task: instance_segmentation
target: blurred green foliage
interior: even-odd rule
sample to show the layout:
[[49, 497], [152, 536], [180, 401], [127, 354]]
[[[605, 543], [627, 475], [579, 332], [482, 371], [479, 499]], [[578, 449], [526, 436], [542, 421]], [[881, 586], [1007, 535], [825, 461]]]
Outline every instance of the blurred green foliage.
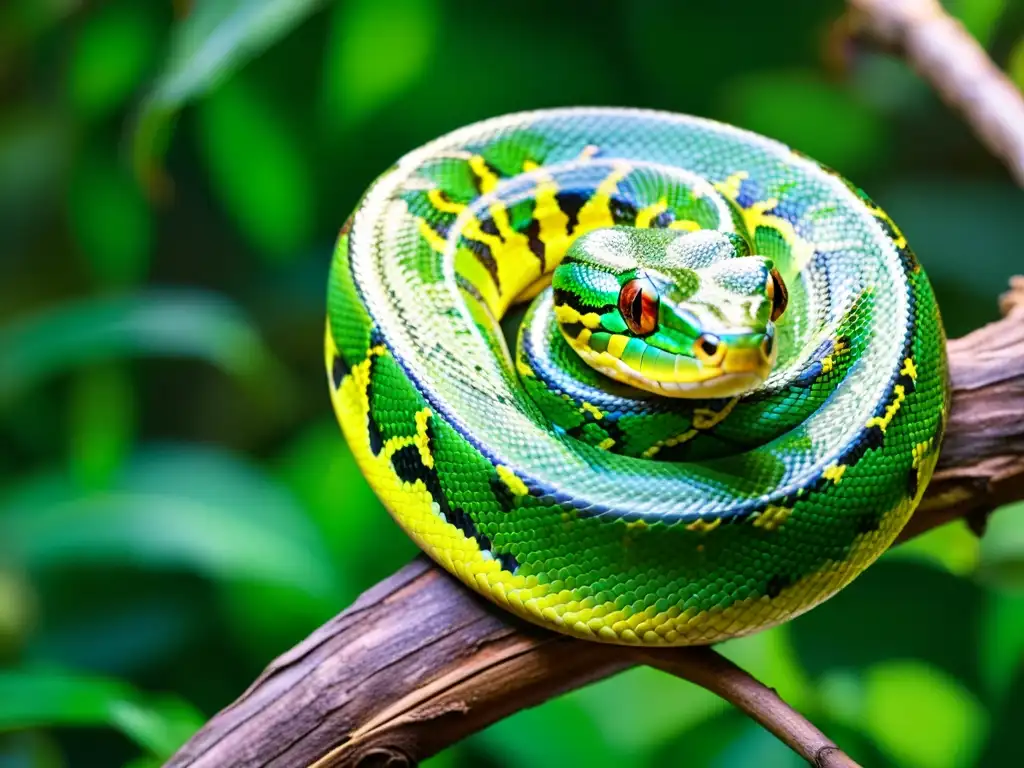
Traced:
[[[613, 104], [663, 108], [728, 120], [787, 141], [856, 179], [902, 224], [936, 286], [950, 336], [996, 318], [996, 298], [1011, 273], [1023, 271], [1024, 195], [917, 77], [887, 56], [827, 46], [839, 0], [691, 2], [481, 3], [468, 0], [219, 0], [142, 3], [132, 0], [6, 0], [0, 14], [0, 766], [158, 765], [208, 717], [239, 694], [270, 660], [415, 554], [365, 485], [333, 421], [320, 357], [326, 271], [336, 231], [370, 181], [406, 150], [469, 121], [513, 110], [569, 104]], [[982, 543], [956, 523], [893, 551], [836, 599], [786, 626], [722, 646], [723, 652], [775, 687], [865, 765], [934, 768], [1024, 764], [1017, 727], [1024, 713], [1024, 508], [999, 513]], [[635, 669], [507, 719], [432, 759], [432, 766], [587, 765], [790, 766], [800, 763], [779, 742], [708, 693], [650, 669]], [[949, 0], [947, 5], [1020, 83], [1024, 84], [1024, 4], [1007, 0]]]

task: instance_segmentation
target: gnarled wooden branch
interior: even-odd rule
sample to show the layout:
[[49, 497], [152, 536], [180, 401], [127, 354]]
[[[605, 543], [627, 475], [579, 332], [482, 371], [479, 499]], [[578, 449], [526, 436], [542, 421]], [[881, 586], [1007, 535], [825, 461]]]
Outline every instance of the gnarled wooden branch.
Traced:
[[[362, 595], [355, 604], [275, 661], [239, 699], [213, 718], [169, 763], [174, 767], [411, 765], [507, 715], [642, 662], [694, 681], [735, 704], [816, 766], [856, 766], [816, 728], [769, 689], [708, 648], [639, 649], [610, 646], [561, 636], [517, 620], [468, 590], [424, 558], [419, 559]], [[936, 478], [903, 537], [909, 537], [961, 516], [982, 520], [993, 508], [1024, 497], [1024, 280], [1021, 276], [1003, 299], [1004, 319], [949, 343], [954, 404]]]

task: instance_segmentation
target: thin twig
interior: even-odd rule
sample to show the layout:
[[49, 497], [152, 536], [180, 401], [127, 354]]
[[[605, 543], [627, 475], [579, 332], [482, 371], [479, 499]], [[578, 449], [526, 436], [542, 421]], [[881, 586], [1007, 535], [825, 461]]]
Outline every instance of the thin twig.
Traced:
[[847, 0], [851, 11], [847, 20], [854, 35], [874, 42], [884, 48], [899, 51], [913, 68], [924, 78], [946, 103], [959, 112], [985, 146], [1005, 163], [1018, 184], [1024, 186], [1024, 100], [1019, 89], [993, 62], [960, 22], [949, 15], [937, 0]]
[[633, 653], [636, 660], [694, 683], [726, 700], [764, 727], [811, 764], [820, 768], [857, 768], [857, 764], [807, 719], [791, 707], [773, 690], [709, 647], [691, 647], [671, 650], [639, 649]]

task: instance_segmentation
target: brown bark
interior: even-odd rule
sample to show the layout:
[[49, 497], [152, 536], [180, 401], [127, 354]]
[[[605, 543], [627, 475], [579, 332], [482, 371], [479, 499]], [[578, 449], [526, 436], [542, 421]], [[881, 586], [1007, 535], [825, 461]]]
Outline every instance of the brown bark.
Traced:
[[[422, 557], [362, 595], [356, 603], [271, 664], [259, 679], [234, 703], [217, 715], [171, 760], [171, 766], [296, 766], [411, 765], [505, 716], [638, 663], [646, 663], [695, 682], [725, 698], [759, 722], [818, 767], [857, 765], [810, 723], [766, 687], [709, 648], [637, 649], [605, 645], [561, 636], [517, 620], [467, 589]], [[994, 507], [1024, 497], [1024, 278], [1014, 278], [1012, 290], [1002, 299], [1005, 318], [949, 343], [954, 404], [938, 472], [903, 538], [912, 536], [961, 516], [980, 522]]]

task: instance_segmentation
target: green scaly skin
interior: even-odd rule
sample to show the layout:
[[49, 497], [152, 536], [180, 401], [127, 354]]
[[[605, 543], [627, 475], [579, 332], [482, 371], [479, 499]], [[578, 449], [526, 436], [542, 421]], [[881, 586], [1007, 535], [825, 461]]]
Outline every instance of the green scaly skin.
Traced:
[[[762, 629], [798, 615], [836, 593], [885, 550], [911, 515], [932, 475], [946, 421], [948, 394], [944, 333], [928, 280], [896, 226], [865, 194], [830, 170], [770, 139], [713, 122], [663, 113], [602, 108], [541, 111], [497, 118], [456, 131], [406, 155], [371, 186], [340, 236], [330, 277], [325, 352], [334, 407], [360, 468], [396, 520], [430, 556], [478, 592], [529, 620], [579, 637], [620, 643], [674, 645], [711, 643]], [[498, 323], [510, 306], [535, 297], [510, 355]], [[631, 279], [653, 300], [638, 327], [639, 304], [618, 302]], [[788, 289], [788, 307], [773, 320], [772, 268]]]

